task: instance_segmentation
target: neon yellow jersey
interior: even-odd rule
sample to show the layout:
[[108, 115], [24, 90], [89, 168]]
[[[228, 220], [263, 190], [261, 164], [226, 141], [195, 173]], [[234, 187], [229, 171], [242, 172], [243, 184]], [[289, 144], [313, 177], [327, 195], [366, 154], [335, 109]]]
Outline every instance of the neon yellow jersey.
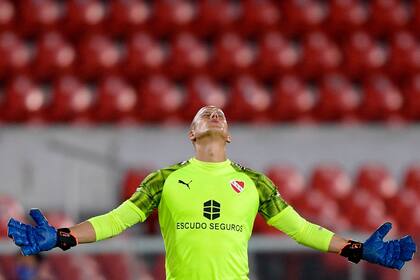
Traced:
[[199, 161], [193, 158], [187, 161], [155, 172], [146, 177], [136, 192], [130, 199], [147, 217], [154, 208], [158, 208], [160, 226], [166, 248], [166, 278], [179, 280], [204, 279], [219, 279], [223, 280], [234, 279], [247, 279], [249, 274], [247, 248], [252, 231], [254, 219], [259, 211], [267, 221], [288, 206], [280, 196], [276, 188], [270, 180], [262, 174], [243, 167], [228, 160], [220, 163], [209, 163]]

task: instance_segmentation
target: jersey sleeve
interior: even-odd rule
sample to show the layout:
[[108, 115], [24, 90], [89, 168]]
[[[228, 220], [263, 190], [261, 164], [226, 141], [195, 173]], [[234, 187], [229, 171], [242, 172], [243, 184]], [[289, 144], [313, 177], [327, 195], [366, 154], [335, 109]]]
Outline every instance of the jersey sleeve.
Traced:
[[135, 193], [128, 200], [135, 204], [145, 215], [147, 218], [153, 210], [158, 207], [160, 201], [164, 183], [165, 179], [163, 175], [161, 169], [148, 175], [141, 183], [139, 187]]
[[277, 188], [274, 184], [268, 177], [263, 174], [259, 174], [256, 179], [255, 184], [257, 188], [259, 196], [259, 213], [263, 216], [266, 221], [280, 213], [284, 209], [288, 206], [288, 205], [284, 199], [280, 195]]

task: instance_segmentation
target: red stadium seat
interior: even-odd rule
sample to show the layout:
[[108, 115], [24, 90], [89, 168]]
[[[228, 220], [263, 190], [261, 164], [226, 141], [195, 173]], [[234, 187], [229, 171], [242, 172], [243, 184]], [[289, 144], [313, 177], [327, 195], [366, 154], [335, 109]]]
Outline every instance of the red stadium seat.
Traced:
[[141, 259], [137, 259], [135, 255], [128, 254], [122, 253], [109, 253], [105, 254], [101, 254], [96, 257], [96, 259], [101, 267], [102, 270], [106, 276], [106, 279], [111, 280], [128, 279], [132, 279], [132, 275], [136, 275], [137, 279], [152, 279], [151, 275], [143, 261]]
[[197, 10], [192, 1], [178, 0], [165, 0], [161, 1], [154, 2], [154, 15], [152, 21], [152, 25], [154, 30], [157, 34], [162, 35], [170, 34], [181, 31], [189, 31], [193, 22], [195, 19], [197, 14]]
[[403, 105], [403, 99], [400, 90], [388, 79], [384, 76], [379, 75], [368, 78], [364, 83], [363, 88], [363, 97], [360, 109], [360, 113], [363, 118], [370, 121], [385, 120], [393, 121], [391, 120], [398, 117], [399, 112]]
[[382, 199], [365, 190], [361, 188], [351, 194], [345, 204], [341, 205], [343, 211], [349, 219], [351, 223], [353, 228], [359, 230], [366, 232], [371, 232], [381, 225], [383, 221], [387, 220], [386, 212], [386, 208], [385, 204]]
[[212, 72], [216, 77], [225, 78], [230, 78], [237, 74], [241, 74], [250, 73], [255, 65], [256, 59], [256, 52], [252, 46], [237, 34], [233, 33], [222, 34], [215, 44], [214, 49], [214, 58], [212, 62]]
[[409, 189], [414, 190], [420, 197], [420, 163], [414, 163], [407, 167], [407, 168], [404, 175], [403, 185], [405, 189]]
[[340, 166], [336, 164], [321, 164], [312, 169], [312, 174], [310, 180], [310, 184], [311, 188], [316, 189], [320, 191], [331, 198], [341, 202], [349, 196], [352, 189], [352, 184], [350, 178]]
[[281, 33], [275, 32], [271, 32], [264, 35], [259, 43], [259, 53], [256, 68], [254, 75], [264, 78], [271, 78], [278, 77], [279, 74], [288, 73], [292, 73], [295, 71], [300, 58], [300, 54], [297, 47], [288, 39], [283, 37]]
[[330, 73], [338, 69], [342, 62], [342, 55], [337, 45], [327, 37], [324, 33], [318, 32], [314, 32], [307, 35], [304, 41], [303, 46], [303, 53], [299, 72], [306, 78], [316, 78], [326, 73]]
[[370, 9], [370, 19], [367, 26], [374, 34], [379, 35], [389, 34], [390, 32], [394, 32], [398, 30], [404, 29], [407, 25], [410, 18], [409, 13], [408, 7], [402, 1], [396, 0], [376, 0], [372, 2]]
[[15, 26], [17, 17], [17, 10], [12, 1], [8, 0], [0, 0], [0, 32], [2, 32], [8, 30], [12, 30], [16, 28]]
[[297, 76], [285, 76], [278, 80], [273, 90], [272, 115], [275, 120], [285, 120], [289, 121], [294, 120], [301, 120], [307, 117], [312, 109], [314, 104], [314, 97], [308, 86], [301, 81]]
[[[218, 107], [224, 110], [229, 102], [226, 90], [222, 85], [217, 83], [212, 79], [208, 76], [204, 75], [196, 76], [189, 80], [187, 89], [186, 93], [187, 95], [185, 99], [186, 101], [185, 108], [183, 111], [183, 115], [186, 121], [191, 121], [192, 119], [200, 108], [207, 105], [213, 105]], [[229, 122], [229, 116], [227, 116], [228, 120]]]
[[7, 84], [5, 95], [5, 106], [4, 115], [7, 120], [11, 122], [21, 122], [23, 121], [37, 123], [44, 121], [44, 115], [47, 102], [46, 90], [41, 86], [34, 83], [31, 79], [26, 76], [17, 76]]
[[284, 22], [288, 24], [283, 28], [286, 32], [298, 34], [302, 32], [305, 32], [319, 29], [322, 25], [327, 15], [327, 7], [321, 1], [307, 0], [293, 0], [289, 1], [283, 1], [282, 5], [282, 9], [284, 12], [285, 18]]
[[66, 214], [62, 212], [47, 212], [45, 215], [49, 223], [50, 224], [56, 228], [67, 228], [72, 226], [76, 224], [76, 222], [73, 218]]
[[320, 80], [318, 100], [314, 110], [317, 118], [323, 121], [350, 121], [354, 119], [360, 102], [360, 92], [358, 92], [356, 88], [344, 75], [338, 74], [332, 74], [326, 76]]
[[18, 74], [24, 74], [29, 72], [30, 67], [32, 60], [32, 55], [29, 46], [20, 38], [14, 33], [8, 32], [0, 33], [0, 78], [11, 78]]
[[139, 113], [142, 120], [150, 121], [154, 122], [159, 121], [177, 121], [185, 102], [183, 89], [173, 83], [165, 77], [160, 75], [150, 77], [149, 79], [140, 85], [138, 89], [141, 107]]
[[80, 43], [78, 51], [79, 53], [79, 59], [78, 72], [83, 77], [88, 79], [97, 78], [107, 74], [117, 74], [122, 61], [122, 50], [118, 46], [116, 42], [107, 37], [100, 34], [95, 34], [86, 38]]
[[7, 226], [8, 220], [12, 217], [16, 219], [21, 221], [25, 221], [25, 216], [24, 209], [20, 202], [11, 196], [7, 195], [0, 195], [0, 239], [3, 238], [7, 237]]
[[412, 3], [411, 9], [412, 15], [412, 19], [410, 23], [411, 28], [414, 33], [418, 34], [418, 26], [420, 26], [420, 2], [418, 1], [416, 1]]
[[396, 195], [398, 191], [398, 186], [394, 178], [385, 165], [378, 163], [368, 163], [360, 166], [358, 170], [357, 176], [355, 182], [355, 186], [362, 189], [366, 190], [370, 192], [374, 195], [376, 195], [382, 199], [389, 199]]
[[65, 23], [63, 27], [71, 36], [80, 36], [84, 34], [90, 34], [99, 32], [104, 31], [107, 14], [105, 5], [102, 1], [98, 0], [86, 0], [82, 1], [76, 0], [70, 0], [66, 1], [67, 11], [65, 18]]
[[388, 72], [395, 78], [404, 78], [408, 75], [420, 72], [420, 45], [413, 34], [403, 31], [395, 34], [392, 38], [392, 42], [390, 47], [390, 51], [389, 62], [387, 66]]
[[34, 63], [34, 67], [32, 67], [33, 75], [41, 79], [51, 78], [70, 73], [73, 69], [76, 59], [76, 53], [74, 47], [62, 36], [58, 33], [45, 33], [39, 37], [39, 41], [37, 45], [38, 48]]
[[249, 0], [241, 2], [242, 8], [242, 16], [238, 25], [239, 30], [242, 34], [247, 35], [260, 35], [261, 31], [267, 32], [279, 29], [282, 26], [281, 23], [282, 14], [279, 7], [275, 3], [274, 1], [266, 0], [258, 1], [260, 0]]
[[132, 35], [127, 43], [127, 54], [123, 64], [125, 73], [130, 79], [137, 81], [142, 77], [160, 73], [162, 72], [166, 64], [167, 54], [163, 46], [157, 40], [145, 33], [138, 32]]
[[19, 29], [23, 34], [28, 35], [39, 35], [40, 33], [53, 30], [56, 31], [60, 28], [63, 23], [64, 10], [63, 3], [58, 1], [50, 0], [30, 0], [26, 1], [22, 1], [19, 6]]
[[93, 257], [87, 255], [81, 254], [50, 254], [47, 260], [50, 266], [52, 267], [57, 279], [68, 280], [80, 280], [89, 278], [90, 279], [104, 279], [104, 276], [98, 263]]
[[91, 120], [91, 116], [90, 116], [94, 101], [93, 90], [88, 85], [84, 84], [74, 76], [63, 76], [54, 81], [48, 114], [50, 119], [55, 122], [89, 123]]
[[267, 89], [255, 79], [250, 76], [243, 75], [239, 77], [233, 82], [230, 94], [229, 104], [226, 109], [230, 121], [252, 121], [256, 122], [267, 121], [269, 120], [268, 110], [271, 103], [271, 98]]
[[329, 2], [329, 7], [330, 9], [327, 20], [326, 19], [325, 29], [333, 33], [335, 36], [340, 37], [347, 36], [347, 34], [356, 30], [362, 29], [366, 22], [368, 18], [368, 10], [365, 6], [364, 1], [358, 0], [346, 0], [344, 1], [333, 1]]
[[301, 195], [303, 195], [306, 187], [305, 182], [305, 178], [297, 169], [292, 166], [288, 165], [281, 165], [277, 164], [269, 167], [266, 174], [273, 182], [276, 186], [282, 198], [284, 198], [287, 202], [292, 204], [296, 201], [301, 198]]
[[188, 33], [179, 33], [174, 39], [171, 46], [171, 52], [167, 66], [167, 73], [172, 77], [176, 79], [190, 77], [193, 75], [205, 73], [207, 69], [210, 58], [210, 54], [206, 44], [200, 41], [195, 37]]
[[402, 230], [405, 231], [410, 230], [408, 231], [415, 230], [416, 234], [420, 233], [420, 196], [415, 190], [411, 189], [404, 189], [398, 193], [398, 195], [394, 197], [387, 202], [389, 214], [397, 220]]
[[363, 78], [364, 76], [373, 72], [378, 72], [382, 71], [385, 64], [387, 60], [387, 55], [383, 46], [373, 40], [367, 33], [363, 32], [356, 32], [350, 36], [344, 47], [345, 61], [345, 67], [346, 73], [352, 77]]
[[132, 33], [137, 32], [140, 30], [145, 30], [150, 25], [150, 21], [152, 13], [151, 6], [150, 4], [143, 0], [116, 0], [110, 1], [109, 12], [109, 16], [107, 19], [107, 29], [113, 34], [126, 36]]
[[117, 76], [108, 76], [103, 78], [97, 90], [97, 98], [96, 105], [93, 111], [95, 119], [100, 122], [112, 122], [114, 121], [131, 123], [136, 121], [135, 115], [137, 107], [139, 103], [137, 94], [134, 88], [121, 77]]
[[239, 2], [223, 0], [205, 0], [197, 2], [197, 14], [193, 29], [195, 33], [201, 36], [215, 35], [221, 32], [232, 32], [235, 28], [238, 23], [240, 16], [240, 4]]
[[402, 112], [404, 116], [413, 121], [420, 120], [420, 75], [415, 75], [410, 78], [410, 80], [405, 83], [403, 88], [404, 102]]

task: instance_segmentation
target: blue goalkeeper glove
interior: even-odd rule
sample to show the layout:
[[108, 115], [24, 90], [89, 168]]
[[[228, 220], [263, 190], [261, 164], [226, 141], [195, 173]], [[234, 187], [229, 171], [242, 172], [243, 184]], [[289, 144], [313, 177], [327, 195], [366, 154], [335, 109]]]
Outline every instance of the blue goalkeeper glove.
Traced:
[[8, 236], [13, 239], [14, 243], [19, 246], [23, 255], [32, 255], [40, 253], [42, 251], [47, 251], [52, 249], [55, 247], [59, 247], [64, 250], [66, 250], [73, 246], [77, 245], [77, 239], [73, 236], [68, 228], [57, 229], [50, 225], [45, 217], [39, 209], [31, 209], [29, 214], [35, 222], [36, 226], [26, 224], [11, 218], [8, 223]]
[[416, 251], [416, 245], [414, 241], [411, 236], [406, 236], [398, 240], [392, 240], [384, 242], [383, 239], [387, 233], [391, 230], [392, 224], [388, 222], [379, 227], [363, 244], [363, 254], [362, 259], [363, 259], [369, 262], [379, 264], [386, 267], [393, 268], [400, 270], [402, 268], [406, 261], [410, 261]]
[[392, 224], [388, 222], [379, 227], [364, 243], [357, 242], [350, 240], [346, 246], [341, 250], [340, 255], [347, 257], [351, 262], [358, 263], [362, 259], [372, 263], [378, 264], [386, 267], [400, 270], [404, 265], [406, 261], [410, 261], [413, 257], [413, 255], [416, 251], [416, 244], [410, 235], [397, 240], [392, 240], [384, 242], [383, 239], [387, 233], [391, 230]]

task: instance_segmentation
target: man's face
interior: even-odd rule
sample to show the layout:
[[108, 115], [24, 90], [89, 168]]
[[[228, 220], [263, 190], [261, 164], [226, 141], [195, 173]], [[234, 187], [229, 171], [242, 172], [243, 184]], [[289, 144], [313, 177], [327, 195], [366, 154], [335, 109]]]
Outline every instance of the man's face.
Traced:
[[222, 110], [214, 106], [205, 106], [198, 111], [194, 118], [192, 122], [189, 136], [190, 140], [194, 141], [199, 138], [208, 135], [219, 135], [223, 137], [227, 141], [225, 142], [230, 142], [230, 135], [229, 135], [227, 122], [224, 114]]

